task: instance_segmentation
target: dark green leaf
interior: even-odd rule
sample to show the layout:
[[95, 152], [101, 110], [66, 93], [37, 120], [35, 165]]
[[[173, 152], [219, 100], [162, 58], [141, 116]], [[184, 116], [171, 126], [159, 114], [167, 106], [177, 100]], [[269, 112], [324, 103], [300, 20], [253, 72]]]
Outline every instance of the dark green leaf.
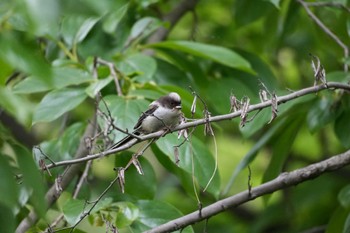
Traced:
[[[140, 210], [139, 218], [137, 220], [131, 227], [135, 230], [140, 231], [144, 231], [151, 228], [158, 226], [169, 221], [182, 216], [182, 214], [174, 207], [166, 203], [154, 200], [150, 201], [140, 200], [136, 204]], [[187, 227], [181, 230], [182, 233], [192, 233], [193, 231], [192, 227]]]
[[[291, 121], [289, 118], [289, 122], [279, 131], [278, 135], [275, 140], [272, 140], [272, 156], [269, 164], [264, 174], [262, 184], [277, 177], [281, 172], [288, 156], [296, 136], [299, 131], [301, 124], [304, 119], [303, 117], [296, 118], [294, 117]], [[271, 195], [266, 195], [263, 198], [266, 204]]]
[[[15, 232], [15, 218], [12, 210], [10, 206], [4, 205], [1, 203], [0, 202], [0, 207], [1, 211], [0, 212], [0, 216], [1, 232], [4, 233], [11, 233]], [[7, 189], [3, 189], [1, 190], [5, 190]]]
[[[154, 170], [152, 166], [149, 161], [142, 157], [138, 158], [141, 165], [144, 175], [140, 175], [137, 170], [133, 164], [125, 173], [125, 193], [131, 195], [140, 199], [151, 199], [155, 197], [156, 191], [156, 187], [157, 181]], [[124, 167], [129, 162], [132, 157], [132, 153], [128, 152], [124, 152], [119, 154], [115, 157], [115, 167]]]
[[6, 155], [0, 154], [0, 190], [5, 190], [2, 192], [0, 192], [0, 205], [3, 205], [8, 207], [9, 208], [13, 208], [17, 205], [18, 191], [17, 185], [14, 176], [13, 171], [11, 171], [10, 161]]
[[[22, 39], [23, 35], [18, 35], [2, 33], [0, 35], [0, 57], [14, 68], [19, 70], [27, 75], [34, 75], [41, 79], [42, 81], [47, 82], [50, 86], [50, 82], [52, 73], [51, 69], [49, 65], [45, 60], [43, 56], [38, 52], [38, 45], [33, 41], [26, 41]], [[35, 59], [33, 59], [33, 55], [35, 55]]]
[[271, 138], [275, 135], [284, 124], [286, 121], [286, 119], [282, 119], [276, 123], [258, 140], [253, 147], [243, 158], [237, 166], [232, 174], [228, 183], [229, 185], [225, 188], [224, 193], [226, 194], [232, 186], [238, 174], [252, 162], [255, 158], [261, 148], [268, 143]]
[[187, 41], [167, 41], [149, 45], [149, 47], [158, 48], [158, 47], [163, 48], [167, 48], [182, 51], [189, 54], [213, 60], [214, 61], [227, 66], [230, 67], [254, 73], [248, 61], [247, 61], [242, 57], [238, 54], [226, 48], [217, 46], [200, 43]]
[[343, 232], [345, 222], [348, 217], [349, 213], [349, 210], [346, 209], [339, 206], [331, 216], [331, 217], [327, 225], [326, 231], [325, 231], [326, 233]]
[[[213, 174], [215, 167], [215, 163], [214, 159], [212, 155], [205, 144], [195, 137], [192, 137], [192, 143], [187, 142], [182, 145], [179, 149], [179, 158], [180, 156], [179, 168], [185, 171], [189, 174], [194, 174], [195, 177], [199, 184], [202, 188], [206, 187], [210, 179]], [[174, 146], [179, 145], [183, 139], [178, 140], [176, 134], [170, 134], [165, 137], [161, 138], [156, 142], [157, 148], [156, 153], [157, 157], [162, 156], [167, 156], [175, 164], [174, 150]], [[220, 180], [218, 171], [217, 171], [207, 190], [211, 194], [216, 197], [218, 197], [220, 190]], [[186, 182], [191, 182], [191, 180]], [[163, 153], [161, 154], [157, 154], [158, 153]], [[155, 149], [154, 147], [151, 148]]]
[[47, 94], [42, 100], [36, 110], [34, 114], [33, 124], [39, 122], [52, 121], [63, 115], [65, 113], [73, 109], [77, 106], [84, 101], [87, 96], [85, 93], [84, 89], [65, 88], [60, 90], [53, 91]]
[[350, 148], [350, 138], [349, 134], [350, 130], [350, 109], [347, 109], [344, 111], [336, 118], [334, 126], [334, 130], [336, 135], [340, 141], [342, 145], [346, 148]]
[[349, 208], [350, 206], [350, 185], [346, 185], [348, 186], [343, 187], [339, 193], [338, 195], [338, 199], [343, 208]]
[[307, 120], [308, 126], [311, 132], [315, 132], [323, 127], [335, 119], [337, 115], [336, 109], [334, 105], [334, 100], [331, 98], [326, 98], [323, 98], [318, 101], [316, 101], [309, 111], [307, 116]]
[[32, 194], [30, 200], [36, 211], [42, 218], [45, 215], [47, 204], [45, 197], [45, 185], [43, 182], [43, 180], [38, 168], [34, 163], [31, 154], [23, 147], [17, 146], [13, 146], [16, 153], [16, 157], [19, 165], [20, 170], [23, 175], [23, 182], [26, 187], [30, 190], [32, 190]]

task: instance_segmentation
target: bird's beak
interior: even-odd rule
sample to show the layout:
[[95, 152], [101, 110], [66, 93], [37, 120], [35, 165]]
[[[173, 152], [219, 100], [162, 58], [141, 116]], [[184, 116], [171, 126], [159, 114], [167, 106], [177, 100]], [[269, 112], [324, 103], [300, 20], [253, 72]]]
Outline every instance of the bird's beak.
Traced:
[[180, 110], [182, 109], [182, 106], [180, 105], [176, 106], [173, 108]]

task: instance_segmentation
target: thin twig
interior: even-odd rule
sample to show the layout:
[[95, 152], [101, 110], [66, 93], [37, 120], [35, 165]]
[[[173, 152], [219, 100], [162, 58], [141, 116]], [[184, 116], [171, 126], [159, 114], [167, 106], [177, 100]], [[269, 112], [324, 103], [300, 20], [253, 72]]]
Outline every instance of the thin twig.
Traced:
[[[103, 157], [118, 152], [123, 151], [133, 146], [138, 142], [148, 140], [154, 138], [160, 137], [164, 135], [164, 130], [162, 130], [157, 132], [141, 136], [137, 139], [133, 139], [121, 146], [117, 148], [102, 152], [94, 154], [88, 155], [82, 158], [68, 160], [62, 161], [47, 165], [47, 169], [52, 169], [50, 168], [61, 166], [80, 163], [91, 160]], [[277, 97], [278, 104], [282, 104], [284, 103], [308, 94], [315, 93], [328, 89], [342, 89], [350, 92], [350, 85], [338, 82], [328, 82], [327, 86], [323, 84], [302, 89], [286, 95]], [[182, 124], [172, 129], [172, 132], [193, 127], [200, 125], [206, 124], [209, 122], [216, 122], [226, 120], [230, 120], [239, 117], [241, 114], [241, 110], [226, 114], [210, 117], [210, 119], [200, 119]], [[269, 107], [271, 106], [272, 102], [271, 100], [262, 103], [254, 104], [249, 106], [247, 112], [250, 112]]]
[[119, 74], [118, 76], [119, 71], [116, 68], [113, 62], [106, 61], [100, 58], [96, 58], [98, 59], [96, 60], [98, 64], [104, 65], [108, 67], [110, 71], [110, 73], [113, 78], [115, 82], [117, 92], [118, 96], [122, 96], [123, 95], [122, 92], [119, 82]]
[[[308, 3], [302, 0], [297, 0], [304, 8], [309, 16], [325, 33], [329, 36], [343, 49], [344, 53], [344, 57], [346, 60], [349, 56], [349, 49], [345, 43], [341, 41], [339, 37], [332, 32], [310, 9]], [[344, 72], [347, 72], [348, 70], [348, 66], [345, 62], [344, 64]]]

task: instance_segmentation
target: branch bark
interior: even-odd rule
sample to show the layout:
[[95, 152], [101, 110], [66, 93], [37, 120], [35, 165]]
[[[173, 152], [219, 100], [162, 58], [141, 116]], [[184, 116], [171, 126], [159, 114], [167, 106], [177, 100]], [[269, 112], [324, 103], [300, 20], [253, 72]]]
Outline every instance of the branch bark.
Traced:
[[[125, 150], [129, 148], [139, 142], [159, 137], [164, 136], [164, 131], [161, 131], [149, 134], [141, 136], [137, 139], [135, 138], [124, 145], [115, 149], [102, 152], [90, 155], [80, 158], [52, 163], [47, 165], [47, 169], [49, 169], [60, 166], [75, 164], [84, 162], [104, 157], [111, 154]], [[329, 89], [341, 89], [345, 90], [350, 91], [350, 85], [345, 84], [336, 82], [328, 82], [327, 85], [323, 84], [302, 89], [286, 95], [276, 98], [277, 103], [281, 104], [311, 93], [317, 93], [322, 90]], [[232, 113], [220, 115], [202, 119], [200, 119], [190, 122], [182, 124], [173, 129], [173, 131], [178, 131], [180, 130], [198, 126], [199, 125], [207, 124], [209, 122], [216, 122], [220, 121], [233, 119], [241, 116], [242, 110], [240, 110]], [[270, 100], [264, 102], [252, 105], [250, 105], [246, 112], [248, 113], [254, 111], [269, 107], [274, 103]]]
[[286, 172], [281, 174], [275, 179], [265, 183], [250, 190], [247, 190], [237, 194], [221, 200], [202, 209], [189, 214], [154, 228], [145, 233], [152, 233], [169, 232], [184, 228], [185, 227], [218, 214], [228, 209], [229, 208], [236, 207], [251, 200], [253, 200], [264, 195], [272, 193], [280, 190], [315, 178], [325, 173], [340, 169], [350, 164], [350, 150], [332, 157], [326, 160], [312, 164], [304, 168], [298, 169], [291, 172]]

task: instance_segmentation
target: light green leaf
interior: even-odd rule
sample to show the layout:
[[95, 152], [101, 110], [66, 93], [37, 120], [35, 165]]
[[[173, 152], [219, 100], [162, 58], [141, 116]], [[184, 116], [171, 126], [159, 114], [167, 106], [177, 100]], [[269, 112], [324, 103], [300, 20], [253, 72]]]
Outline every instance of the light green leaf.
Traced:
[[242, 70], [249, 72], [254, 73], [248, 61], [238, 54], [233, 51], [223, 47], [194, 42], [188, 41], [167, 41], [158, 43], [152, 44], [147, 46], [157, 48], [166, 48], [181, 51], [192, 55], [201, 57], [212, 60], [221, 64], [234, 68]]
[[[199, 184], [202, 188], [206, 187], [214, 171], [215, 167], [215, 163], [214, 159], [212, 155], [205, 144], [195, 137], [192, 137], [192, 143], [184, 143], [179, 149], [179, 169], [184, 170], [189, 175], [193, 174], [192, 161], [192, 157], [193, 155], [194, 169], [194, 175]], [[174, 150], [174, 146], [179, 145], [182, 141], [177, 139], [177, 135], [173, 134], [170, 134], [165, 137], [160, 138], [156, 143], [157, 149], [156, 151], [154, 147], [151, 148], [154, 150], [157, 157], [162, 156], [167, 156], [175, 164]], [[207, 191], [213, 195], [214, 197], [218, 197], [220, 190], [220, 178], [217, 170], [213, 179], [207, 189]], [[187, 182], [191, 183], [191, 180], [187, 180]], [[159, 152], [164, 153], [159, 155]]]
[[128, 9], [129, 3], [128, 3], [120, 7], [117, 11], [113, 11], [109, 13], [103, 23], [103, 28], [106, 32], [111, 34], [115, 32], [118, 27], [119, 24], [123, 18], [125, 16]]
[[[134, 99], [116, 96], [117, 95], [112, 95], [104, 97], [104, 101], [106, 104], [110, 112], [112, 117], [114, 120], [114, 124], [122, 129], [128, 129], [131, 133], [133, 130], [133, 128], [142, 112], [148, 108], [149, 102], [143, 99]], [[122, 133], [115, 130], [113, 133], [115, 134], [114, 141], [116, 142], [126, 136]], [[102, 101], [100, 103], [100, 109], [108, 114], [106, 107]], [[104, 122], [99, 120], [101, 127], [104, 127]]]
[[[141, 232], [155, 227], [182, 216], [182, 213], [174, 207], [166, 203], [159, 201], [155, 200], [149, 201], [143, 200], [139, 200], [136, 204], [140, 211], [139, 217], [135, 223], [131, 226], [134, 231]], [[194, 233], [192, 227], [187, 227], [181, 230], [182, 233]], [[175, 232], [180, 232], [179, 230]]]
[[35, 165], [31, 154], [28, 150], [23, 147], [17, 146], [13, 146], [19, 166], [20, 170], [23, 175], [23, 183], [28, 189], [32, 190], [32, 194], [30, 200], [36, 211], [42, 218], [45, 214], [47, 207], [47, 203], [45, 197], [45, 185], [42, 178], [37, 165]]
[[128, 40], [131, 41], [136, 40], [134, 39], [144, 37], [146, 36], [156, 29], [160, 24], [160, 23], [159, 19], [151, 17], [146, 17], [137, 21], [133, 26], [131, 30], [130, 36], [129, 36]]
[[100, 19], [98, 16], [98, 18], [90, 17], [92, 18], [87, 18], [82, 24], [78, 30], [76, 35], [75, 36], [74, 43], [78, 43], [84, 40], [87, 35], [91, 30], [93, 27]]
[[47, 34], [52, 36], [56, 36], [58, 31], [58, 21], [60, 13], [60, 5], [57, 1], [53, 0], [25, 0], [21, 2], [26, 6], [26, 8], [23, 13], [28, 15], [30, 26], [29, 28], [31, 32], [39, 36], [43, 36]]
[[76, 85], [92, 81], [93, 79], [91, 75], [87, 72], [83, 70], [75, 68], [65, 67], [53, 67], [52, 78], [47, 76], [47, 79], [51, 79], [50, 81], [41, 79], [36, 76], [30, 76], [25, 79], [14, 86], [13, 91], [16, 93], [23, 93], [28, 94], [30, 93], [41, 92], [53, 89], [59, 89], [68, 86], [72, 85]]
[[66, 202], [63, 206], [63, 213], [66, 220], [70, 226], [74, 225], [76, 223], [80, 220], [81, 215], [85, 208], [86, 204], [85, 200], [71, 199], [70, 200]]
[[278, 9], [280, 9], [280, 1], [282, 0], [264, 0], [270, 2], [271, 3]]
[[134, 73], [139, 74], [133, 79], [141, 82], [147, 82], [151, 81], [156, 71], [157, 67], [157, 65], [155, 61], [152, 57], [140, 54], [135, 54], [128, 57], [124, 60], [118, 66], [121, 71], [122, 72], [127, 75], [131, 75]]
[[131, 225], [139, 216], [139, 208], [132, 203], [130, 202], [118, 202], [112, 205], [116, 206], [118, 209], [115, 223], [118, 228], [124, 228]]
[[93, 98], [105, 87], [112, 81], [113, 81], [113, 77], [109, 76], [109, 77], [103, 79], [95, 80], [86, 88], [86, 92], [89, 96], [89, 97]]
[[77, 106], [84, 101], [87, 96], [84, 89], [65, 88], [60, 90], [50, 92], [43, 98], [36, 110], [34, 114], [33, 124], [40, 122], [47, 122], [52, 121], [56, 119], [65, 113], [73, 109]]
[[33, 103], [29, 102], [28, 98], [25, 98], [21, 96], [15, 94], [6, 87], [0, 87], [0, 106], [13, 116], [20, 122], [25, 125], [29, 126], [31, 122], [31, 115], [34, 107]]

